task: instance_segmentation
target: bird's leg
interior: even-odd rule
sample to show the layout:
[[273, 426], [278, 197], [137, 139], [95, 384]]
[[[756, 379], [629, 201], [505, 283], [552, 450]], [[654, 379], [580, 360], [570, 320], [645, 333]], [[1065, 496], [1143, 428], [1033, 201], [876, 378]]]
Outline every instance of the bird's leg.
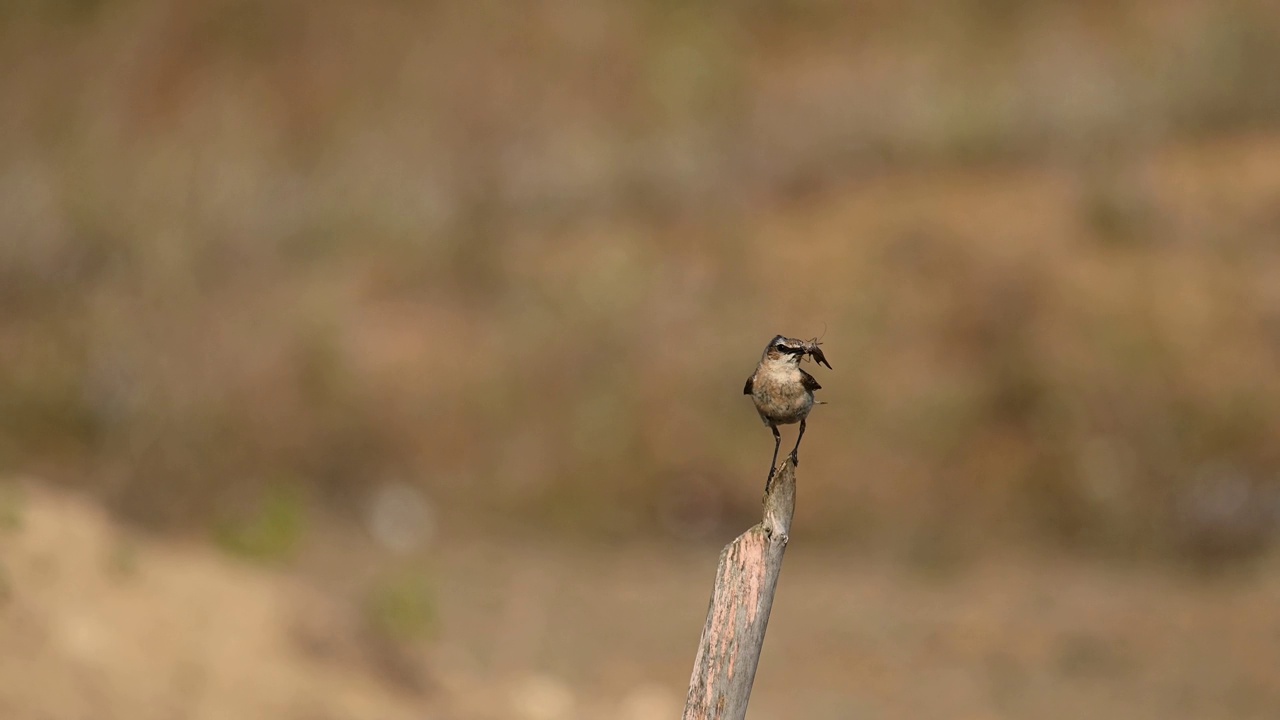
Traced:
[[796, 444], [790, 454], [790, 458], [792, 461], [793, 465], [798, 466], [798, 449], [806, 428], [806, 419], [801, 419], [799, 428], [799, 432]]
[[781, 441], [781, 435], [776, 425], [770, 425], [770, 428], [775, 438], [775, 449], [768, 476], [766, 480], [765, 491], [767, 492], [775, 472], [776, 463]]

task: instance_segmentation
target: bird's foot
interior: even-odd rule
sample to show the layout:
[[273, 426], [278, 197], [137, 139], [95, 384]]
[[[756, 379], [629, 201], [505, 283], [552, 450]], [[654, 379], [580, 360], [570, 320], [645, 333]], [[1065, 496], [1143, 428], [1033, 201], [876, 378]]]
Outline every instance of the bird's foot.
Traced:
[[793, 450], [788, 456], [788, 458], [791, 462], [793, 466], [798, 467], [799, 462], [797, 450]]

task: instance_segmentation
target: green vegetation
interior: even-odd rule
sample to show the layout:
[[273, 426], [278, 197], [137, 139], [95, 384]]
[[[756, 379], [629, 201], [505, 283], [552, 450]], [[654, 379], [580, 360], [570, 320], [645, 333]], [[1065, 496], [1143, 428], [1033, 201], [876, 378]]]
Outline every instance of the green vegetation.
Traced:
[[18, 482], [0, 480], [0, 532], [7, 532], [21, 529], [23, 522], [23, 515], [25, 503], [25, 493]]
[[371, 589], [367, 601], [367, 615], [373, 629], [388, 639], [404, 642], [412, 642], [431, 639], [436, 632], [439, 620], [435, 589], [430, 579], [420, 572], [403, 572], [383, 579]]
[[215, 538], [219, 545], [231, 554], [254, 560], [276, 562], [291, 558], [306, 530], [306, 518], [305, 501], [297, 489], [284, 486], [272, 486], [252, 511], [234, 519], [224, 519], [218, 525], [215, 532]]

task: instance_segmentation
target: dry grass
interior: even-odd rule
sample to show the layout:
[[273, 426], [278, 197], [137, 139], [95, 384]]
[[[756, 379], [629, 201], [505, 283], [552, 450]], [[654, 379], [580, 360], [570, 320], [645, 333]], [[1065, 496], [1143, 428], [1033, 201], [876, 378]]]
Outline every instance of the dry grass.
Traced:
[[[252, 507], [284, 497], [354, 513], [372, 485], [403, 479], [427, 489], [452, 517], [519, 519], [547, 528], [625, 537], [662, 523], [673, 534], [704, 533], [751, 510], [769, 441], [735, 391], [765, 337], [827, 331], [829, 405], [812, 425], [800, 505], [805, 531], [918, 554], [925, 562], [995, 542], [1046, 540], [1111, 552], [1184, 551], [1203, 557], [1249, 554], [1267, 546], [1277, 507], [1280, 306], [1276, 291], [1280, 180], [1277, 14], [1269, 2], [955, 3], [940, 11], [933, 3], [791, 4], [541, 2], [516, 8], [487, 4], [189, 2], [180, 8], [148, 0], [14, 4], [0, 27], [0, 130], [0, 452], [0, 463], [91, 488], [137, 520], [173, 526], [196, 518], [289, 547]], [[680, 502], [657, 505], [673, 486]]]

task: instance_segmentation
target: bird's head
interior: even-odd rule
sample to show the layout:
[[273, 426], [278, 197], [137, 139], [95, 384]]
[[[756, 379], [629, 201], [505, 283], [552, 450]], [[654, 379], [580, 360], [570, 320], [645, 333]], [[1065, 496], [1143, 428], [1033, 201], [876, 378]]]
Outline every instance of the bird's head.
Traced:
[[772, 362], [787, 362], [796, 365], [808, 350], [804, 342], [796, 339], [777, 335], [767, 345], [764, 352], [764, 358]]
[[806, 341], [794, 338], [790, 338], [777, 334], [766, 346], [762, 360], [773, 363], [782, 362], [797, 364], [807, 355], [812, 357], [815, 361], [829, 368], [831, 367], [820, 347], [820, 343], [817, 339]]

